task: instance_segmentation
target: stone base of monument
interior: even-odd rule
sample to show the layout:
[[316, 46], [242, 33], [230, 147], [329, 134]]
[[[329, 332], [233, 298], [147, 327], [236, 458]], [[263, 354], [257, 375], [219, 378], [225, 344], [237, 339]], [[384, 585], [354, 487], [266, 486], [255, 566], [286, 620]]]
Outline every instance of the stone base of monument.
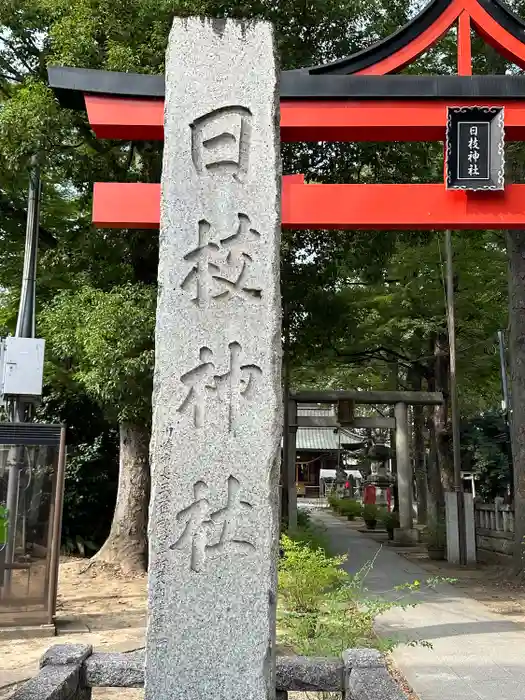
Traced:
[[54, 637], [56, 634], [56, 629], [54, 624], [44, 624], [40, 625], [30, 625], [6, 627], [0, 627], [0, 640], [23, 639], [29, 639], [49, 637]]
[[420, 543], [421, 539], [421, 534], [420, 530], [416, 528], [404, 529], [400, 528], [396, 528], [394, 531], [394, 538], [392, 542], [392, 546], [414, 546]]
[[[13, 694], [12, 700], [90, 700], [92, 687], [137, 688], [144, 686], [145, 659], [143, 650], [131, 653], [92, 653], [92, 646], [80, 644], [54, 645], [45, 653], [40, 662], [40, 672], [28, 681]], [[307, 691], [335, 693], [353, 700], [406, 700], [406, 696], [388, 672], [383, 655], [372, 649], [348, 649], [340, 657], [328, 658], [313, 658], [296, 656], [276, 657], [276, 700], [287, 700], [289, 691]]]

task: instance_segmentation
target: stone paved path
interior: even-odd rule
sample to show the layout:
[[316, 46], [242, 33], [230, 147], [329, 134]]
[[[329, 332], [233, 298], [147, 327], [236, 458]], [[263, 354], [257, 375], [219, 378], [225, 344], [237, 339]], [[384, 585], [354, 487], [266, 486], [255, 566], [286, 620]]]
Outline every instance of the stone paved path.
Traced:
[[[432, 644], [432, 649], [402, 645], [395, 650], [394, 657], [401, 671], [421, 700], [523, 700], [525, 696], [525, 626], [491, 612], [482, 604], [465, 596], [450, 584], [441, 584], [437, 590], [427, 589], [416, 595], [420, 602], [416, 607], [405, 610], [393, 609], [381, 618], [378, 625], [383, 635], [412, 640], [425, 640]], [[366, 579], [368, 591], [397, 597], [405, 595], [391, 591], [394, 586], [417, 580], [426, 581], [430, 574], [386, 546], [378, 552], [379, 546], [366, 535], [353, 530], [343, 521], [324, 511], [313, 512], [313, 519], [326, 528], [334, 551], [340, 553], [348, 553], [348, 561], [345, 567], [351, 573], [358, 571], [367, 562], [376, 557], [373, 569]]]

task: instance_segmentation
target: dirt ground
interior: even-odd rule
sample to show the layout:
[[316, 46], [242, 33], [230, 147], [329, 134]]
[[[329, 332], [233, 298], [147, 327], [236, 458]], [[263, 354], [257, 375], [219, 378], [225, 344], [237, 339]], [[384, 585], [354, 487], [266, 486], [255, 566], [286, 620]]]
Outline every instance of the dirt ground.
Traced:
[[[47, 648], [58, 643], [91, 643], [96, 650], [127, 652], [143, 646], [146, 617], [146, 576], [123, 577], [112, 568], [93, 567], [86, 570], [88, 560], [63, 557], [60, 564], [59, 585], [57, 607], [57, 637], [4, 639], [0, 630], [0, 700], [5, 700], [23, 680], [34, 675], [38, 667], [38, 661]], [[101, 689], [93, 692], [94, 698], [105, 698], [119, 700], [139, 700], [142, 696], [142, 690]]]
[[459, 567], [452, 565], [445, 561], [433, 561], [429, 560], [426, 552], [418, 548], [418, 550], [405, 551], [403, 555], [420, 566], [433, 575], [456, 579], [454, 586], [471, 597], [487, 606], [491, 611], [519, 622], [525, 622], [525, 579], [515, 576], [512, 572], [510, 566], [503, 563], [480, 563], [475, 566]]

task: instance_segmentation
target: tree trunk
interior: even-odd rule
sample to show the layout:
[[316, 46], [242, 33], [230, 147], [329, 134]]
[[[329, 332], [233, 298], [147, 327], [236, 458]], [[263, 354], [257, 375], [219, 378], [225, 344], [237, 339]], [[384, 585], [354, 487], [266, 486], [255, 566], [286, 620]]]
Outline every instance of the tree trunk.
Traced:
[[434, 413], [435, 434], [438, 463], [444, 490], [453, 490], [454, 486], [451, 444], [451, 432], [448, 419], [449, 409], [449, 355], [448, 340], [445, 333], [440, 333], [436, 336], [435, 347], [435, 390], [442, 393], [444, 398], [444, 403], [436, 407]]
[[427, 467], [428, 493], [427, 510], [427, 519], [428, 523], [437, 523], [440, 514], [444, 509], [444, 491], [440, 473], [438, 457], [434, 415], [434, 410], [430, 409], [430, 414], [428, 418], [428, 426], [430, 439], [429, 442], [429, 457]]
[[509, 231], [507, 233], [507, 248], [509, 267], [509, 319], [510, 323], [509, 342], [512, 417], [511, 424], [511, 435], [514, 481], [514, 508], [515, 512], [514, 559], [516, 572], [522, 571], [524, 567], [525, 517], [525, 231], [521, 230]]
[[[418, 524], [425, 524], [427, 520], [427, 493], [428, 489], [427, 482], [425, 451], [425, 440], [424, 433], [425, 427], [424, 406], [414, 405], [412, 408], [412, 429], [413, 437], [412, 441], [414, 470], [417, 498]], [[410, 390], [415, 391], [421, 391], [423, 378], [420, 369], [416, 366], [412, 366], [408, 371], [407, 376], [407, 380]]]
[[124, 572], [145, 571], [147, 567], [147, 523], [150, 491], [149, 448], [150, 431], [142, 425], [138, 425], [122, 422], [119, 427], [120, 434], [119, 475], [116, 503], [111, 529], [108, 538], [97, 554], [92, 558], [92, 562], [100, 562], [119, 565]]
[[[437, 522], [439, 515], [443, 512], [444, 506], [444, 494], [441, 476], [437, 446], [436, 423], [436, 416], [437, 412], [434, 407], [428, 407], [427, 422], [429, 437], [429, 456], [427, 466], [428, 500], [427, 503], [427, 518], [428, 522]], [[436, 363], [434, 362], [428, 371], [427, 386], [429, 391], [437, 391], [435, 378], [436, 370]], [[433, 353], [435, 351], [436, 341], [433, 339], [431, 344]]]

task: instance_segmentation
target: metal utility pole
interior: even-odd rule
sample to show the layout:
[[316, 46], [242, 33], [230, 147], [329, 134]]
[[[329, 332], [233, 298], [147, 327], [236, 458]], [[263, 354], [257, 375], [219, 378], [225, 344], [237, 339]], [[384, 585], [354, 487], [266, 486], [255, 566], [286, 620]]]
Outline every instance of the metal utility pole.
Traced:
[[39, 224], [41, 187], [40, 172], [37, 159], [33, 157], [31, 164], [28, 198], [28, 209], [26, 225], [26, 237], [24, 257], [24, 264], [19, 309], [15, 337], [35, 337], [35, 311], [36, 277]]
[[450, 370], [450, 398], [453, 444], [454, 490], [457, 495], [458, 532], [460, 559], [460, 564], [466, 564], [466, 540], [463, 489], [461, 474], [460, 429], [460, 418], [458, 410], [456, 360], [456, 338], [454, 292], [452, 237], [450, 229], [445, 231], [446, 263], [446, 282], [447, 320], [449, 344]]
[[[33, 156], [31, 163], [28, 197], [28, 208], [26, 226], [26, 239], [24, 257], [24, 262], [19, 309], [15, 337], [35, 338], [35, 309], [36, 275], [40, 209], [41, 182], [37, 156]], [[16, 543], [16, 530], [18, 511], [20, 473], [23, 462], [23, 452], [19, 447], [12, 451], [13, 457], [10, 461], [8, 479], [6, 502], [8, 521], [8, 527], [5, 557], [4, 594], [8, 594], [10, 589], [12, 568], [14, 562]], [[10, 421], [15, 422], [24, 422], [26, 405], [20, 398], [15, 398], [10, 408]]]
[[26, 227], [26, 237], [23, 276], [19, 309], [15, 337], [35, 337], [35, 310], [36, 276], [40, 208], [41, 185], [40, 172], [37, 157], [33, 156], [31, 166], [28, 197], [28, 209]]

